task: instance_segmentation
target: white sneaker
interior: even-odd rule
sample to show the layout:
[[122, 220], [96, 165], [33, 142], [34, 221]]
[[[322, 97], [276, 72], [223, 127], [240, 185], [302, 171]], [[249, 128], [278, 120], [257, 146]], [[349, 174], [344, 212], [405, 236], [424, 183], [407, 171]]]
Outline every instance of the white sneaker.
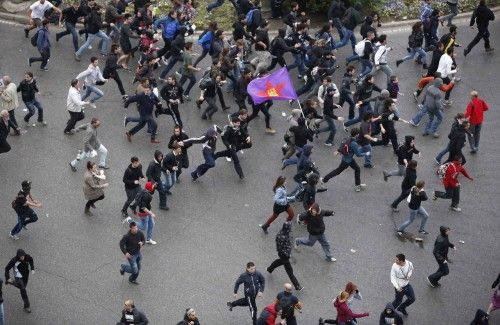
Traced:
[[90, 44], [88, 47], [89, 50], [92, 50], [92, 46]]
[[461, 212], [461, 208], [459, 207], [452, 206], [451, 205], [450, 210], [457, 212]]
[[9, 233], [9, 237], [13, 239], [14, 240], [18, 240], [19, 238], [19, 236], [15, 235], [11, 235], [13, 234]]
[[25, 127], [36, 127], [36, 125], [37, 124], [33, 123], [26, 122], [25, 125]]
[[156, 245], [157, 243], [157, 242], [151, 239], [149, 240], [147, 240], [146, 243], [152, 245]]
[[129, 216], [125, 218], [122, 222], [122, 224], [129, 223], [133, 221], [133, 219]]
[[332, 262], [336, 262], [336, 259], [333, 257], [326, 257], [326, 261]]
[[90, 103], [89, 106], [94, 109], [96, 109], [96, 105], [94, 103]]
[[244, 153], [244, 152], [241, 148], [239, 152], [239, 153], [243, 155]]
[[232, 161], [230, 157], [225, 157], [226, 161], [231, 162]]
[[295, 239], [294, 242], [294, 249], [297, 250], [298, 250], [299, 244], [298, 246], [297, 239]]

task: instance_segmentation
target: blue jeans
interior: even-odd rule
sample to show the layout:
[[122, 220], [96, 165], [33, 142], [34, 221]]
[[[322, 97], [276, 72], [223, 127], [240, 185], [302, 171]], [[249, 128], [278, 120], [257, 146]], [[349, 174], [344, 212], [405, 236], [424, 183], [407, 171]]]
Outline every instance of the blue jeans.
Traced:
[[[395, 308], [405, 309], [415, 301], [415, 296], [414, 291], [411, 285], [407, 284], [399, 293], [395, 288], [395, 298], [392, 304]], [[404, 296], [408, 297], [407, 298], [405, 302], [401, 303]]]
[[415, 125], [417, 125], [421, 122], [422, 118], [426, 115], [428, 110], [426, 106], [422, 104], [422, 109], [420, 109], [417, 113], [411, 120]]
[[297, 245], [313, 246], [316, 242], [317, 240], [321, 245], [323, 250], [327, 258], [333, 257], [332, 256], [330, 249], [330, 245], [325, 236], [323, 232], [323, 234], [317, 235], [313, 235], [309, 234], [308, 238], [304, 237], [300, 238], [297, 238], [296, 241]]
[[362, 65], [361, 72], [358, 77], [360, 79], [362, 78], [368, 74], [372, 71], [373, 67], [372, 63], [370, 59], [367, 59], [361, 58], [360, 61]]
[[208, 5], [206, 9], [208, 13], [209, 12], [218, 7], [222, 6], [224, 2], [224, 0], [217, 0], [213, 2], [209, 4]]
[[11, 231], [11, 235], [17, 235], [22, 229], [22, 228], [31, 223], [37, 222], [38, 218], [38, 217], [34, 211], [30, 209], [31, 210], [29, 213], [22, 215], [18, 215], [18, 221], [17, 223]]
[[333, 118], [327, 115], [324, 115], [324, 119], [327, 123], [328, 125], [325, 127], [318, 129], [317, 132], [318, 134], [323, 132], [330, 131], [329, 135], [325, 143], [333, 143], [334, 137], [336, 133], [336, 127]]
[[285, 167], [290, 165], [297, 164], [300, 156], [302, 154], [303, 148], [301, 147], [297, 147], [296, 145], [295, 150], [296, 148], [295, 156], [293, 156], [283, 161], [283, 166], [285, 166]]
[[356, 118], [348, 120], [348, 121], [343, 124], [347, 127], [348, 127], [354, 124], [361, 122], [363, 117], [366, 112], [371, 112], [373, 111], [370, 103], [365, 103], [367, 104], [362, 104], [359, 108], [359, 114]]
[[440, 152], [438, 154], [435, 158], [438, 162], [441, 162], [441, 160], [445, 154], [446, 155], [449, 151], [449, 142], [444, 149]]
[[81, 55], [92, 43], [96, 38], [100, 38], [99, 47], [100, 51], [103, 55], [107, 54], [108, 43], [111, 39], [102, 31], [100, 31], [94, 34], [89, 33], [88, 36], [87, 41], [76, 51], [75, 55], [77, 56], [81, 56]]
[[135, 217], [134, 220], [137, 224], [140, 230], [147, 232], [146, 233], [146, 240], [151, 240], [154, 227], [154, 221], [152, 216], [148, 214], [149, 215], [147, 215], [143, 217]]
[[340, 94], [339, 101], [339, 105], [342, 106], [346, 101], [349, 105], [349, 112], [348, 119], [353, 119], [355, 116], [355, 104], [351, 95], [351, 94], [346, 93], [342, 92]]
[[[371, 144], [367, 144], [362, 146], [361, 147], [361, 151], [365, 153], [367, 152], [371, 152], [372, 151], [372, 147]], [[370, 165], [372, 165], [372, 155], [370, 154], [371, 155], [366, 155], [364, 156], [365, 161], [364, 164], [365, 166]]]
[[74, 48], [74, 51], [77, 52], [79, 47], [78, 46], [78, 33], [75, 27], [75, 24], [69, 23], [70, 22], [65, 22], [65, 24], [66, 30], [57, 34], [57, 35], [59, 39], [64, 36], [70, 34], [72, 34], [72, 40]]
[[90, 102], [93, 103], [102, 97], [104, 94], [97, 86], [93, 85], [85, 85], [85, 92], [82, 97], [81, 100], [83, 101], [88, 97], [89, 97], [91, 93], [94, 93], [95, 95], [94, 97], [90, 99]]
[[126, 118], [127, 122], [137, 122], [139, 123], [128, 132], [132, 135], [133, 135], [143, 128], [147, 123], [148, 125], [148, 130], [151, 131], [151, 139], [155, 139], [157, 128], [157, 124], [153, 117], [150, 115], [146, 115], [148, 116], [130, 117]]
[[403, 56], [402, 61], [405, 61], [413, 59], [415, 56], [416, 55], [418, 54], [418, 58], [425, 64], [426, 64], [426, 52], [420, 47], [416, 47], [418, 48], [411, 48], [410, 53], [404, 57]]
[[205, 161], [204, 163], [199, 165], [191, 176], [195, 176], [196, 173], [196, 178], [200, 177], [201, 176], [205, 173], [211, 168], [215, 167], [215, 157], [214, 152], [212, 149], [208, 148], [204, 148], [202, 152], [204, 157]]
[[425, 131], [425, 133], [435, 133], [437, 130], [443, 119], [443, 116], [441, 110], [436, 110], [438, 111], [432, 112], [428, 111], [429, 119]]
[[292, 64], [288, 65], [287, 66], [287, 70], [289, 71], [297, 67], [299, 74], [300, 75], [304, 75], [306, 72], [307, 68], [305, 67], [303, 55], [302, 53], [292, 53], [293, 59], [294, 57], [294, 61]]
[[350, 30], [344, 27], [342, 27], [342, 33], [343, 37], [339, 41], [335, 43], [334, 48], [337, 49], [342, 47], [346, 45], [348, 42], [350, 40], [353, 52], [354, 52], [355, 47], [356, 43], [356, 38], [353, 32], [353, 31]]
[[24, 122], [29, 122], [29, 119], [34, 115], [36, 108], [38, 111], [38, 117], [37, 121], [39, 122], [43, 122], [43, 109], [40, 102], [36, 99], [33, 100], [28, 102], [24, 102], [28, 110], [28, 114], [24, 117]]
[[182, 75], [182, 76], [179, 82], [179, 85], [182, 87], [187, 80], [189, 80], [188, 86], [185, 88], [184, 93], [185, 96], [188, 96], [191, 89], [196, 83], [196, 78], [194, 74], [190, 75]]
[[124, 272], [132, 274], [129, 277], [129, 281], [135, 281], [137, 278], [139, 274], [141, 268], [141, 264], [142, 256], [140, 252], [138, 254], [134, 255], [131, 256], [128, 260], [128, 264], [122, 264], [121, 267]]
[[408, 217], [408, 220], [406, 221], [398, 227], [398, 231], [404, 231], [406, 227], [408, 227], [414, 221], [418, 214], [419, 215], [421, 216], [421, 221], [419, 231], [424, 231], [427, 220], [429, 216], [425, 209], [424, 208], [420, 206], [418, 209], [414, 210], [410, 209], [410, 213]]
[[177, 180], [177, 174], [174, 170], [174, 172], [163, 172], [163, 173], [165, 177], [165, 181], [164, 186], [165, 184], [166, 191], [170, 190], [176, 182]]
[[4, 310], [3, 303], [4, 302], [0, 303], [0, 325], [4, 325]]

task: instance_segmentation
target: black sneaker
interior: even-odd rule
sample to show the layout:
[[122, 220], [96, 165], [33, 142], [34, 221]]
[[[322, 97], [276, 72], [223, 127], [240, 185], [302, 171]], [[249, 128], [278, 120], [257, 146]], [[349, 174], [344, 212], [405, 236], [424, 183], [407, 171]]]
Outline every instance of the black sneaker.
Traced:
[[138, 280], [129, 280], [129, 283], [137, 285], [140, 283], [136, 281]]
[[272, 273], [273, 270], [270, 269], [270, 267], [267, 267], [266, 269], [268, 273]]
[[302, 291], [304, 288], [305, 287], [298, 285], [300, 286], [295, 287], [295, 290], [298, 291]]
[[262, 224], [258, 226], [263, 230], [263, 232], [266, 234], [268, 234], [268, 230], [267, 230], [269, 226], [265, 224]]
[[120, 275], [122, 275], [123, 276], [125, 272], [124, 271], [120, 266], [120, 271], [119, 269]]
[[159, 209], [162, 210], [168, 211], [169, 209], [169, 207], [167, 206], [160, 206]]
[[319, 318], [318, 323], [319, 325], [323, 325], [324, 323], [322, 318]]
[[29, 36], [29, 30], [25, 28], [25, 30], [24, 28], [25, 38], [28, 38]]
[[27, 313], [31, 313], [31, 311], [30, 307], [24, 307], [24, 311]]
[[229, 309], [229, 311], [232, 311], [233, 307], [232, 303], [231, 302], [227, 302], [226, 304]]

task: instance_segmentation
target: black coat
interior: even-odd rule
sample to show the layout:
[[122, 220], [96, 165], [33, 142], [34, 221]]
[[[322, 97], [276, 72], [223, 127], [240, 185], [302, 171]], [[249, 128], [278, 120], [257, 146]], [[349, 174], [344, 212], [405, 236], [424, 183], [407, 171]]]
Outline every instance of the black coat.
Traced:
[[300, 214], [298, 217], [300, 221], [307, 221], [307, 230], [310, 235], [320, 235], [324, 233], [325, 229], [325, 225], [323, 219], [324, 217], [331, 216], [335, 213], [330, 210], [321, 210], [320, 213], [315, 216], [312, 215], [310, 211]]
[[478, 29], [484, 28], [488, 28], [489, 22], [495, 19], [494, 13], [485, 5], [478, 5], [478, 6], [474, 11], [471, 17], [470, 23], [470, 27], [474, 25], [474, 21], [477, 25]]
[[466, 138], [466, 132], [465, 128], [461, 125], [458, 125], [456, 128], [452, 129], [452, 131], [449, 136], [450, 140], [449, 145], [450, 156], [451, 155], [455, 154], [460, 153], [465, 144]]
[[416, 183], [417, 174], [415, 169], [409, 168], [407, 167], [406, 169], [405, 176], [402, 182], [401, 187], [403, 191], [406, 191], [412, 188]]
[[277, 234], [275, 239], [277, 252], [280, 257], [283, 257], [290, 258], [292, 249], [290, 237], [291, 225], [290, 223], [284, 223], [282, 228]]
[[136, 168], [133, 168], [131, 163], [125, 171], [122, 180], [125, 185], [126, 190], [127, 189], [133, 189], [139, 187], [140, 185], [135, 183], [135, 181], [145, 177], [143, 176], [142, 165], [140, 165]]
[[448, 252], [449, 248], [453, 248], [456, 246], [450, 242], [448, 237], [445, 233], [445, 229], [444, 231], [442, 230], [446, 228], [441, 227], [441, 233], [436, 239], [434, 246], [433, 253], [437, 261], [443, 262], [444, 260], [448, 260]]
[[[125, 310], [122, 311], [122, 316], [120, 321], [121, 323], [119, 324], [129, 325], [127, 324], [141, 325], [145, 325], [149, 324], [149, 322], [145, 314], [137, 309], [135, 308], [131, 311], [133, 312], [128, 312]], [[133, 321], [129, 321], [127, 320], [127, 316], [129, 317], [133, 317]]]
[[[30, 269], [34, 271], [34, 262], [32, 257], [24, 252], [22, 249], [18, 249], [16, 256], [11, 259], [5, 268], [5, 281], [8, 281], [11, 277], [10, 270], [15, 268], [15, 264], [19, 261], [20, 263], [16, 266], [23, 279], [26, 285], [29, 278]], [[25, 256], [23, 261], [20, 261], [19, 257], [24, 255]]]

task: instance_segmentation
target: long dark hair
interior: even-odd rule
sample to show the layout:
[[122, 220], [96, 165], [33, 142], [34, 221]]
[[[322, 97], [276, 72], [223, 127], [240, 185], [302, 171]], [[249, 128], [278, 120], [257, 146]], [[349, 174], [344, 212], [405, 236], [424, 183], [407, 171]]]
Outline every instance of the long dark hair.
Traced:
[[285, 184], [286, 178], [285, 176], [279, 176], [276, 180], [274, 185], [273, 188], [273, 192], [276, 192], [276, 189], [279, 187], [283, 186], [284, 182]]

